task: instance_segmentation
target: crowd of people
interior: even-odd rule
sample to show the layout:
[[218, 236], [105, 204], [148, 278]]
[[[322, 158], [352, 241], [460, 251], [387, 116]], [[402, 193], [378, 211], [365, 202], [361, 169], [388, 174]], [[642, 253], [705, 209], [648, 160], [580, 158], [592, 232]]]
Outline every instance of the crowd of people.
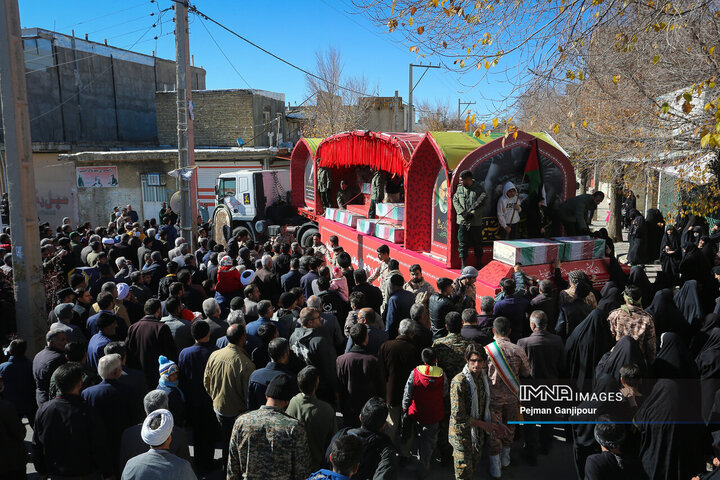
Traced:
[[[259, 245], [241, 228], [223, 246], [208, 238], [209, 227], [198, 222], [194, 252], [178, 232], [175, 215], [165, 209], [159, 225], [152, 219], [141, 223], [130, 205], [113, 211], [108, 225], [39, 226], [48, 309], [44, 348], [30, 357], [26, 339], [18, 338], [14, 313], [10, 232], [1, 233], [0, 300], [3, 348], [0, 360], [0, 479], [26, 478], [28, 460], [42, 477], [90, 479], [200, 478], [224, 472], [228, 479], [394, 479], [405, 469], [422, 477], [438, 465], [463, 480], [483, 470], [496, 479], [517, 463], [511, 447], [521, 448], [524, 463], [539, 466], [559, 434], [572, 443], [578, 479], [634, 478], [669, 479], [713, 478], [705, 464], [720, 465], [720, 437], [714, 438], [720, 406], [720, 311], [716, 304], [720, 274], [706, 234], [694, 235], [697, 220], [680, 216], [677, 231], [690, 232], [687, 244], [660, 243], [680, 252], [680, 268], [651, 282], [640, 265], [626, 275], [616, 260], [612, 241], [605, 246], [611, 259], [611, 279], [599, 293], [587, 273], [572, 270], [564, 279], [559, 261], [554, 264], [554, 278], [537, 282], [516, 265], [512, 278], [502, 279], [498, 296], [476, 298], [477, 269], [465, 265], [458, 278], [426, 282], [420, 264], [403, 271], [387, 245], [377, 248], [379, 266], [375, 270], [355, 269], [336, 237], [313, 236], [312, 246], [301, 247], [288, 232]], [[576, 391], [590, 394], [577, 415], [553, 419], [580, 422], [558, 433], [552, 425], [520, 424], [519, 387], [526, 380], [570, 383]], [[611, 392], [623, 398], [612, 404], [596, 400]], [[24, 418], [32, 432], [32, 446], [26, 451]], [[681, 268], [693, 257], [695, 269]]]

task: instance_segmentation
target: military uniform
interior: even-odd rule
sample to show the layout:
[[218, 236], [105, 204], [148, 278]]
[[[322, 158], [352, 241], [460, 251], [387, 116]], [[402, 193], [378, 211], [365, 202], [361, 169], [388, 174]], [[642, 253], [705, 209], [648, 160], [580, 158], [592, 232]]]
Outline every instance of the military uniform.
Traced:
[[376, 204], [382, 202], [385, 192], [385, 186], [387, 182], [386, 174], [380, 171], [375, 171], [371, 181], [370, 207], [368, 214], [368, 218], [375, 218]]
[[433, 343], [433, 349], [436, 353], [438, 357], [438, 364], [446, 374], [448, 378], [452, 378], [462, 371], [466, 363], [465, 356], [465, 350], [471, 341], [459, 334], [449, 333], [444, 337], [438, 338]]
[[308, 441], [305, 427], [297, 420], [291, 417], [278, 408], [269, 406], [261, 406], [260, 409], [241, 415], [235, 422], [230, 443], [227, 470], [227, 479], [232, 480], [239, 479], [252, 480], [280, 479], [295, 480], [305, 479], [310, 475]]
[[330, 171], [326, 168], [318, 168], [317, 179], [317, 187], [320, 194], [321, 201], [324, 207], [327, 208], [332, 207], [331, 197], [332, 181], [331, 175]]
[[[456, 212], [456, 219], [458, 226], [458, 250], [464, 266], [469, 247], [472, 246], [476, 253], [476, 260], [479, 264], [482, 253], [482, 217], [479, 211], [480, 206], [471, 212], [470, 209], [483, 192], [478, 182], [474, 181], [470, 187], [465, 187], [461, 182], [458, 186], [453, 198], [453, 206]], [[469, 220], [469, 229], [462, 223], [465, 221], [464, 216], [467, 213], [474, 213]]]
[[[447, 378], [451, 379], [461, 372], [466, 363], [464, 356], [467, 347], [471, 341], [463, 337], [458, 334], [448, 333], [448, 335], [434, 340], [432, 347], [438, 357], [438, 366], [443, 369]], [[438, 448], [442, 456], [448, 458], [451, 453], [450, 448], [453, 444], [448, 442], [448, 436], [447, 434], [449, 426], [447, 413], [452, 410], [452, 402], [450, 397], [447, 397], [447, 391], [444, 400], [444, 409], [446, 414], [439, 425]]]
[[345, 190], [341, 190], [343, 189], [338, 190], [336, 198], [337, 202], [338, 208], [342, 209], [346, 209], [346, 206], [352, 202], [354, 198], [355, 198], [357, 194], [349, 188]]
[[[480, 460], [485, 434], [480, 430], [477, 444], [473, 445], [472, 438], [472, 430], [470, 424], [472, 419], [471, 412], [472, 399], [470, 386], [467, 379], [463, 373], [459, 373], [453, 378], [450, 389], [451, 414], [450, 414], [448, 439], [453, 449], [454, 466], [456, 479], [471, 479], [473, 476], [475, 464]], [[478, 397], [478, 404], [481, 410], [481, 418], [484, 410], [487, 393], [480, 378], [473, 376]]]

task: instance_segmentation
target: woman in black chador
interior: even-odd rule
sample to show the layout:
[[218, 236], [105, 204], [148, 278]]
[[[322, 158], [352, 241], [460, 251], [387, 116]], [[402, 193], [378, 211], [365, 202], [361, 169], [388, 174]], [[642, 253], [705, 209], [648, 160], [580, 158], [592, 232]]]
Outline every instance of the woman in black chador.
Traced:
[[666, 231], [662, 238], [660, 246], [660, 260], [663, 271], [672, 278], [673, 284], [677, 283], [679, 279], [679, 269], [682, 256], [682, 252], [680, 236], [679, 232], [675, 228], [672, 224], [667, 226]]
[[663, 215], [659, 210], [654, 208], [648, 210], [645, 220], [647, 231], [647, 263], [653, 263], [660, 258], [660, 247], [664, 234], [665, 221]]
[[630, 215], [632, 219], [628, 235], [629, 247], [627, 258], [628, 264], [633, 265], [644, 265], [647, 261], [647, 251], [648, 247], [647, 234], [647, 226], [644, 218], [639, 212], [635, 211]]

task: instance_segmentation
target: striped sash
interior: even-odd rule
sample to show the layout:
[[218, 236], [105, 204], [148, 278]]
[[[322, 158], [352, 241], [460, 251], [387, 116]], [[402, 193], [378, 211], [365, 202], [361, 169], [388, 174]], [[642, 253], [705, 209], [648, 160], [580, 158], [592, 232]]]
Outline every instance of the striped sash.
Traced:
[[503, 381], [510, 390], [515, 396], [519, 396], [519, 382], [497, 342], [492, 342], [484, 347], [490, 359], [494, 365]]

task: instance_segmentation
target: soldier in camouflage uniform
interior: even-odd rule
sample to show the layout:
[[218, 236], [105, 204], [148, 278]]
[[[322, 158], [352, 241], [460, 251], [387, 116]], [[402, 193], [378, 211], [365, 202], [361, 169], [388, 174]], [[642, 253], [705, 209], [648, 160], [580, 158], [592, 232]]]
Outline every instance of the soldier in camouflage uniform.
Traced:
[[484, 194], [479, 183], [474, 181], [472, 171], [466, 170], [460, 174], [460, 182], [454, 195], [452, 200], [457, 216], [456, 218], [458, 226], [458, 250], [460, 255], [462, 267], [466, 267], [466, 258], [469, 247], [472, 246], [475, 252], [477, 266], [480, 266], [482, 251], [482, 216], [479, 210], [485, 202], [483, 199], [473, 210], [474, 203]]
[[320, 194], [321, 202], [325, 208], [329, 208], [333, 206], [331, 198], [332, 182], [332, 178], [329, 169], [320, 167], [317, 172], [317, 188]]
[[433, 343], [433, 350], [437, 353], [438, 359], [438, 364], [446, 374], [447, 378], [452, 378], [459, 373], [464, 367], [466, 363], [464, 356], [467, 347], [472, 341], [460, 335], [462, 327], [462, 321], [461, 314], [455, 311], [448, 313], [445, 320], [448, 333], [445, 337], [438, 338]]
[[[465, 352], [466, 364], [461, 372], [453, 378], [450, 388], [450, 398], [451, 408], [448, 439], [453, 448], [455, 479], [472, 479], [475, 465], [480, 459], [486, 434], [502, 437], [507, 434], [507, 426], [490, 422], [489, 413], [487, 383], [487, 378], [484, 370], [487, 363], [487, 353], [472, 341]], [[477, 397], [476, 407], [477, 411], [473, 412], [473, 392]]]
[[266, 391], [267, 403], [259, 409], [240, 416], [235, 422], [230, 443], [227, 470], [227, 480], [259, 480], [274, 479], [299, 480], [306, 479], [310, 473], [309, 461], [310, 455], [305, 427], [301, 423], [284, 412], [293, 394], [293, 388], [287, 375], [278, 375], [269, 384]]
[[[453, 311], [447, 314], [445, 319], [448, 335], [435, 340], [432, 347], [438, 357], [438, 366], [445, 372], [446, 378], [451, 379], [461, 372], [466, 364], [465, 357], [465, 353], [467, 346], [473, 342], [461, 336], [460, 332], [462, 328], [462, 321], [460, 313]], [[451, 447], [447, 440], [448, 424], [448, 414], [451, 408], [450, 399], [447, 392], [444, 398], [444, 408], [446, 414], [439, 425], [438, 444], [438, 448], [443, 458], [449, 461], [451, 453]]]

